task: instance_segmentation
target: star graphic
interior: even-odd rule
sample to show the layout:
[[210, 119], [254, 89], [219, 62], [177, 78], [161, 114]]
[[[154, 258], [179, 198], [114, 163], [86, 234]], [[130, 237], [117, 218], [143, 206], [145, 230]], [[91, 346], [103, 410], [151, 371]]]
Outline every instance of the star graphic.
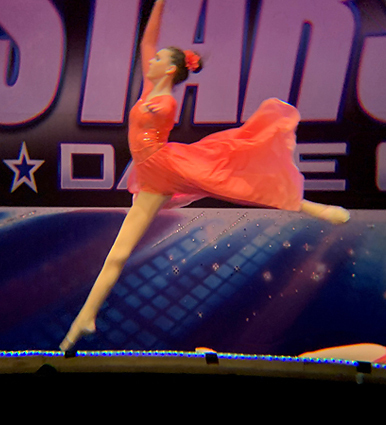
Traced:
[[25, 142], [23, 142], [20, 150], [18, 159], [13, 159], [3, 160], [4, 163], [15, 173], [11, 190], [11, 194], [13, 192], [24, 183], [28, 185], [31, 189], [37, 193], [37, 189], [34, 174], [37, 170], [45, 161], [43, 160], [31, 160], [28, 153], [27, 147]]

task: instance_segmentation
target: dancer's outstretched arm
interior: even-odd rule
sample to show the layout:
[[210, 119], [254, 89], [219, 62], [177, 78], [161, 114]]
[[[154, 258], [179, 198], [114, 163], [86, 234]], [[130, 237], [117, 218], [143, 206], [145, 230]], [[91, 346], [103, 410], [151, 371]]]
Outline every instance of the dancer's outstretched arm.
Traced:
[[147, 95], [153, 88], [153, 83], [146, 78], [149, 70], [149, 61], [155, 57], [157, 50], [157, 46], [159, 35], [162, 17], [164, 6], [164, 0], [157, 0], [154, 5], [141, 42], [141, 55], [142, 73], [144, 81], [144, 84], [141, 96], [143, 100]]
[[116, 239], [106, 259], [102, 269], [83, 307], [71, 327], [67, 335], [60, 345], [60, 349], [64, 351], [71, 349], [74, 344], [84, 335], [95, 332], [95, 323], [96, 317], [103, 303], [106, 299], [119, 277], [124, 266], [130, 255], [162, 206], [169, 198], [162, 195], [143, 192], [140, 192], [136, 198], [134, 204], [128, 213], [124, 221]]

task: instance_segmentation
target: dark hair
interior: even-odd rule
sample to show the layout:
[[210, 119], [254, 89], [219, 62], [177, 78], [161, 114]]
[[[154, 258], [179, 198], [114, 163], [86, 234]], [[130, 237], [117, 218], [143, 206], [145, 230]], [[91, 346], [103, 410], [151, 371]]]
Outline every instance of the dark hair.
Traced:
[[[189, 75], [189, 71], [186, 66], [185, 57], [185, 53], [181, 49], [172, 46], [167, 49], [171, 52], [171, 56], [172, 64], [175, 65], [177, 69], [174, 75], [173, 80], [173, 85], [179, 84], [183, 82], [187, 79]], [[199, 73], [202, 69], [203, 65], [202, 61], [200, 57], [199, 65], [197, 69], [191, 72], [195, 73]], [[199, 56], [199, 55], [195, 52]]]

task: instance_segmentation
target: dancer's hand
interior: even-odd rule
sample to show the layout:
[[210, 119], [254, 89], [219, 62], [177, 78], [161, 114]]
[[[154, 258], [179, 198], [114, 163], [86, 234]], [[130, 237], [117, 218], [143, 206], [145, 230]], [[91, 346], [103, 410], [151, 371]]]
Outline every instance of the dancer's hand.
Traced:
[[143, 105], [148, 111], [152, 113], [156, 113], [160, 111], [162, 109], [162, 105], [160, 104], [155, 104], [150, 101], [151, 102], [148, 102]]

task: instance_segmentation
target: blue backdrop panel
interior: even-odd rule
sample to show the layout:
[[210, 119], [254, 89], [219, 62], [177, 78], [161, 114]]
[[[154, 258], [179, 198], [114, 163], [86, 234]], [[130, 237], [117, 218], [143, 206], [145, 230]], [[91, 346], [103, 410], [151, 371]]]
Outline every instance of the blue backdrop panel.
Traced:
[[[220, 352], [240, 352], [256, 354], [297, 355], [303, 352], [339, 345], [368, 342], [386, 345], [386, 281], [385, 256], [386, 220], [382, 211], [353, 211], [351, 221], [339, 227], [298, 214], [271, 210], [241, 209], [187, 209], [161, 212], [128, 262], [120, 278], [97, 319], [98, 333], [81, 341], [76, 348], [90, 350], [175, 350], [190, 351], [199, 346], [208, 346]], [[84, 301], [99, 271], [125, 216], [125, 209], [2, 208], [0, 216], [0, 350], [55, 350], [65, 334]]]

